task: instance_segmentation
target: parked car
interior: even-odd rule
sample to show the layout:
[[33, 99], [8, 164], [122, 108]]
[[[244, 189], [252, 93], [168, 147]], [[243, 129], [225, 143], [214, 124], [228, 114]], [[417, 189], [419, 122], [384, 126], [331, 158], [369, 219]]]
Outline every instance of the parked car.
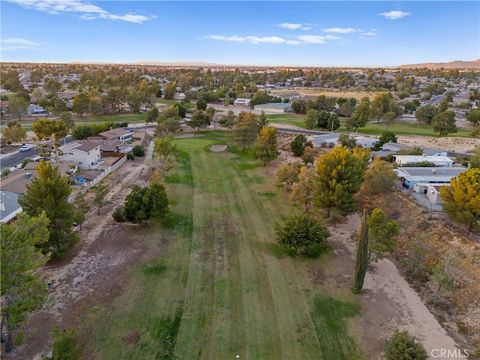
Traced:
[[20, 148], [20, 152], [25, 152], [31, 149], [32, 147], [32, 145], [28, 144], [22, 144]]

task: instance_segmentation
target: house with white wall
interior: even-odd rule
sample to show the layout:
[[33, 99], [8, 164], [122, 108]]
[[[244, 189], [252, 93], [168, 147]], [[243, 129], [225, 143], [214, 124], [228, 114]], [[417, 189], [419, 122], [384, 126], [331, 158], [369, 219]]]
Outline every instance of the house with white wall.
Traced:
[[98, 143], [87, 140], [81, 140], [74, 142], [70, 143], [61, 147], [61, 151], [65, 154], [59, 158], [64, 161], [70, 162], [77, 165], [81, 169], [94, 169], [103, 163], [100, 150], [100, 144]]

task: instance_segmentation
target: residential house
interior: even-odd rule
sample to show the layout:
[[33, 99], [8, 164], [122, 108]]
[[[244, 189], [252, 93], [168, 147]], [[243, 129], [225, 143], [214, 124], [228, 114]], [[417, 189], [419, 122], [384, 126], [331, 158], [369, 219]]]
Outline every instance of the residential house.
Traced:
[[241, 98], [237, 98], [234, 102], [234, 106], [250, 107], [251, 99]]
[[82, 140], [73, 142], [63, 146], [61, 149], [64, 154], [61, 158], [64, 161], [70, 162], [77, 165], [81, 169], [93, 169], [98, 167], [102, 162], [100, 148], [100, 144], [89, 140]]
[[441, 204], [444, 202], [443, 201], [440, 195], [440, 189], [445, 186], [449, 186], [446, 184], [431, 184], [427, 186], [426, 194], [429, 201], [433, 204]]
[[19, 194], [13, 192], [1, 190], [0, 193], [0, 223], [7, 223], [15, 218], [22, 210], [22, 209], [18, 201]]
[[467, 170], [467, 168], [459, 167], [401, 167], [394, 170], [405, 188], [412, 189], [420, 193], [425, 191], [430, 184], [437, 186], [444, 184], [450, 184], [451, 179], [456, 177]]
[[103, 132], [102, 132], [97, 135], [92, 137], [92, 138], [108, 140], [119, 140], [123, 142], [124, 142], [128, 141], [132, 139], [132, 131], [125, 128], [116, 128]]
[[309, 142], [310, 140], [315, 148], [323, 147], [321, 148], [329, 147], [333, 147], [337, 145], [340, 134], [338, 133], [325, 133], [327, 134], [318, 135], [314, 135], [310, 137], [309, 138]]
[[27, 110], [27, 114], [30, 115], [34, 116], [37, 115], [47, 115], [49, 114], [47, 110], [45, 110], [42, 106], [35, 104], [29, 104]]
[[393, 160], [394, 158], [395, 163], [401, 166], [407, 166], [411, 164], [424, 163], [426, 162], [431, 163], [435, 166], [440, 167], [452, 167], [455, 161], [446, 156], [440, 156], [410, 155], [393, 155]]

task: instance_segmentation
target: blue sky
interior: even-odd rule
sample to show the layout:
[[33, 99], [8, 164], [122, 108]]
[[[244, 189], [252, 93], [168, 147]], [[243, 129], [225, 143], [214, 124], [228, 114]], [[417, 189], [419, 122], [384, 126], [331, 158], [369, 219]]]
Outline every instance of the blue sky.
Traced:
[[335, 66], [391, 66], [409, 63], [480, 59], [480, 2], [403, 2], [397, 1], [377, 2], [201, 2], [42, 0], [1, 0], [1, 61], [88, 61], [111, 62], [162, 61], [201, 61], [228, 64]]

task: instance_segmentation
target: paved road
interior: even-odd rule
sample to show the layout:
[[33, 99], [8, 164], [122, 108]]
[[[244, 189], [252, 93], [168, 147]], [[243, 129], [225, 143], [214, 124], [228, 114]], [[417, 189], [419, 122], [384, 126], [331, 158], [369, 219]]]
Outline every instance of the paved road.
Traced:
[[[27, 151], [14, 153], [10, 155], [3, 156], [0, 160], [0, 168], [1, 170], [15, 166], [21, 164], [25, 159], [32, 158], [39, 155], [40, 151], [37, 147], [33, 147], [33, 148]], [[65, 138], [61, 139], [60, 143], [63, 145], [69, 143], [73, 141], [73, 136], [68, 136]]]
[[8, 155], [0, 159], [0, 167], [2, 171], [5, 168], [9, 168], [16, 165], [21, 164], [23, 160], [28, 158], [32, 158], [38, 155], [39, 154], [39, 150], [37, 148], [33, 148], [29, 150], [24, 152], [18, 152], [11, 155]]

